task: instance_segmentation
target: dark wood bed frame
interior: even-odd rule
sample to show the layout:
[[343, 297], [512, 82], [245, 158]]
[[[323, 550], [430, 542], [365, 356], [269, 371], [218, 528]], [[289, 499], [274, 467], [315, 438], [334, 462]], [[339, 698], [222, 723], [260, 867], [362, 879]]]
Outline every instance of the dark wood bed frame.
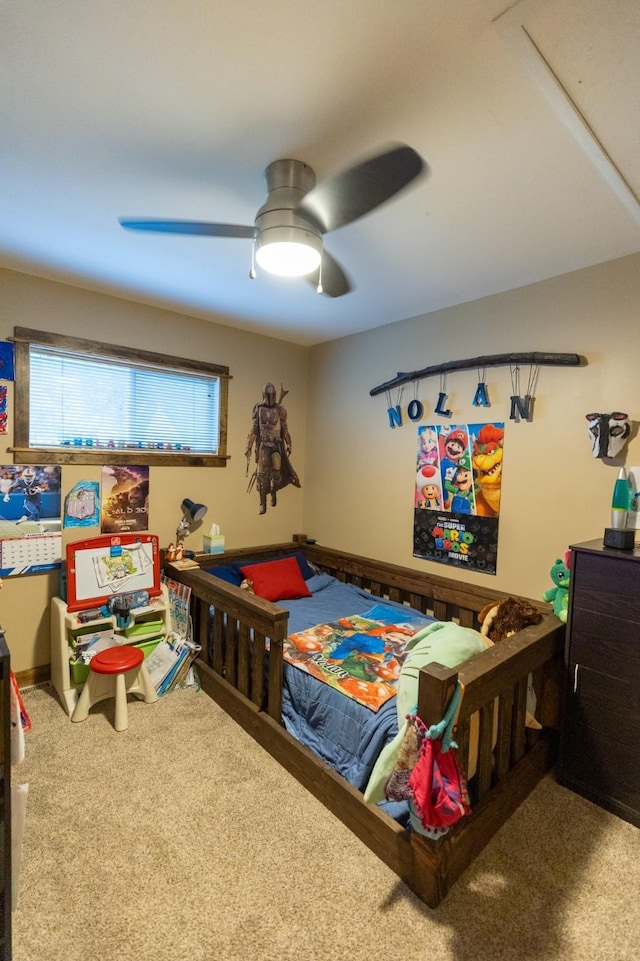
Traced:
[[[342, 581], [364, 587], [375, 596], [402, 602], [442, 620], [455, 620], [465, 627], [479, 628], [477, 614], [488, 602], [509, 596], [501, 592], [319, 546], [296, 534], [290, 543], [227, 551], [224, 555], [197, 554], [199, 569], [177, 570], [168, 564], [166, 575], [191, 587], [195, 636], [203, 650], [197, 665], [203, 689], [397, 874], [420, 899], [435, 908], [453, 884], [526, 797], [554, 761], [556, 737], [553, 729], [535, 732], [525, 727], [527, 677], [532, 672], [538, 693], [550, 666], [561, 659], [564, 627], [545, 604], [534, 602], [544, 614], [541, 623], [523, 630], [452, 670], [433, 663], [421, 671], [418, 715], [428, 724], [440, 721], [458, 677], [466, 685], [459, 719], [457, 738], [463, 762], [469, 752], [469, 718], [478, 711], [479, 726], [477, 770], [469, 785], [473, 811], [437, 842], [407, 830], [374, 805], [364, 803], [362, 794], [287, 732], [281, 722], [283, 663], [283, 642], [287, 635], [288, 611], [208, 574], [203, 569], [245, 558], [269, 558], [301, 549], [310, 561]], [[266, 639], [271, 647], [268, 659], [263, 656]], [[209, 607], [216, 608], [211, 627]], [[209, 630], [214, 640], [209, 654]]]

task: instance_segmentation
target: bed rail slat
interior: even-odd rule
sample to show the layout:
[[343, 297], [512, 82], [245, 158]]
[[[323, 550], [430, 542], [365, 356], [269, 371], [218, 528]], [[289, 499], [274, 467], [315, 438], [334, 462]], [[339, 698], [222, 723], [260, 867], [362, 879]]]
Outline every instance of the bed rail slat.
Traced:
[[477, 613], [474, 611], [467, 608], [460, 608], [458, 616], [458, 621], [460, 626], [471, 629], [477, 629]]
[[238, 622], [229, 613], [226, 618], [225, 633], [224, 666], [226, 679], [235, 687], [237, 685], [237, 638]]
[[251, 656], [251, 674], [252, 678], [251, 701], [258, 707], [263, 707], [264, 701], [264, 675], [266, 640], [263, 634], [255, 633]]
[[506, 774], [510, 768], [512, 720], [513, 712], [513, 693], [509, 691], [499, 698], [498, 709], [497, 741], [495, 751], [495, 773], [496, 781], [500, 781]]
[[202, 599], [196, 599], [194, 603], [194, 624], [198, 637], [201, 650], [200, 657], [206, 660], [207, 663], [211, 664], [209, 645], [210, 629], [208, 613], [209, 607]]
[[427, 613], [431, 608], [426, 609], [425, 599], [423, 595], [419, 595], [414, 592], [410, 592], [409, 597], [409, 606], [422, 612], [423, 613]]
[[441, 600], [434, 600], [433, 608], [433, 612], [434, 616], [437, 620], [443, 621], [447, 621], [449, 618], [449, 612], [447, 603]]
[[238, 688], [245, 696], [249, 697], [251, 688], [250, 683], [250, 635], [247, 625], [242, 623], [239, 625], [238, 636]]
[[466, 719], [458, 723], [454, 738], [458, 746], [459, 756], [465, 773], [469, 772], [470, 742], [471, 742], [470, 733], [470, 720]]
[[526, 711], [527, 683], [527, 677], [523, 677], [515, 686], [514, 699], [514, 730], [511, 762], [513, 766], [522, 758], [525, 752], [526, 740], [526, 729], [525, 725]]
[[284, 636], [276, 638], [271, 638], [269, 653], [268, 670], [268, 692], [267, 713], [281, 724], [282, 700], [283, 666], [283, 644]]
[[490, 704], [482, 708], [479, 713], [479, 731], [478, 750], [477, 783], [476, 787], [478, 800], [486, 794], [491, 786], [493, 765], [493, 729], [494, 705]]
[[212, 663], [213, 669], [222, 676], [224, 675], [224, 638], [225, 616], [223, 611], [215, 609], [213, 617], [213, 625], [212, 636], [213, 640]]

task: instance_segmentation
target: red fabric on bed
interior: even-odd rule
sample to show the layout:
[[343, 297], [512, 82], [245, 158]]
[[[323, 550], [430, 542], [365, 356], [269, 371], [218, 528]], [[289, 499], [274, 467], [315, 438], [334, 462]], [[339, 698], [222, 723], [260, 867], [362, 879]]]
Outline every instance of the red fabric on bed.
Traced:
[[258, 596], [273, 602], [278, 600], [293, 599], [312, 596], [302, 576], [299, 564], [295, 557], [288, 557], [268, 562], [248, 565], [240, 568], [243, 575], [252, 584], [254, 593]]

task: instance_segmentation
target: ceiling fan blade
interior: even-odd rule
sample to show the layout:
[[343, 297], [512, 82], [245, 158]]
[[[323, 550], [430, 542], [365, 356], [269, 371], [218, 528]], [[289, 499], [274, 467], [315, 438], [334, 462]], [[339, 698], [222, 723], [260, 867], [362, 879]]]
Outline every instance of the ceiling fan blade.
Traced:
[[126, 218], [119, 218], [119, 223], [126, 229], [142, 231], [215, 237], [250, 238], [254, 237], [254, 227], [241, 225], [192, 221], [152, 219], [141, 220]]
[[418, 153], [410, 146], [400, 145], [355, 166], [318, 184], [303, 197], [296, 211], [312, 219], [324, 233], [352, 222], [375, 208], [396, 194], [422, 173], [426, 165]]
[[[324, 249], [322, 253], [322, 272], [321, 276], [322, 284], [322, 294], [333, 298], [342, 296], [350, 292], [353, 288], [347, 276], [336, 260]], [[320, 276], [318, 270], [307, 276], [306, 279], [317, 289]]]

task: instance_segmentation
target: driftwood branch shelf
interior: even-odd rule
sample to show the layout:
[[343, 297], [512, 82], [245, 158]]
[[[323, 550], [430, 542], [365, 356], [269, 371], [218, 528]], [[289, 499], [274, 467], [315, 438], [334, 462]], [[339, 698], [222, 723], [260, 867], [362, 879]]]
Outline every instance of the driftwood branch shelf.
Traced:
[[478, 368], [481, 372], [485, 367], [530, 365], [534, 366], [587, 366], [587, 360], [579, 354], [568, 353], [522, 352], [524, 353], [509, 353], [489, 355], [455, 361], [451, 361], [426, 367], [420, 370], [409, 372], [398, 372], [394, 378], [370, 390], [370, 395], [375, 396], [397, 386], [427, 377], [452, 371]]

